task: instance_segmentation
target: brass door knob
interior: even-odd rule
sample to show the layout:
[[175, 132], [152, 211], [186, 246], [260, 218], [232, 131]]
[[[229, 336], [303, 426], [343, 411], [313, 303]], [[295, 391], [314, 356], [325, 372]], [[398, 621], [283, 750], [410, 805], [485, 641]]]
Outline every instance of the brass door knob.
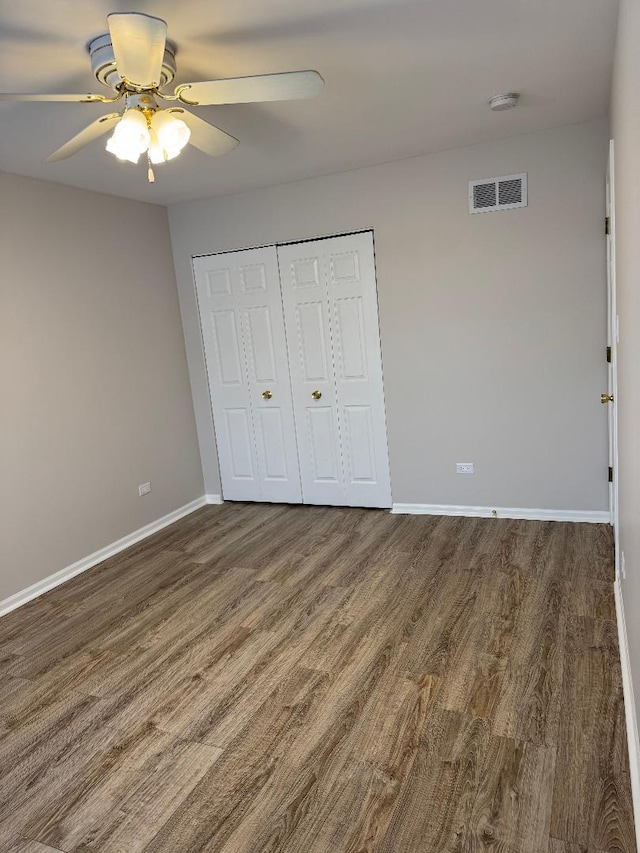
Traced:
[[606, 404], [608, 402], [612, 402], [614, 401], [614, 397], [613, 395], [602, 393], [600, 399], [602, 404]]
[[273, 395], [271, 391], [270, 390], [266, 390], [262, 392], [262, 398], [266, 400], [267, 400], [271, 399]]
[[321, 399], [322, 395], [321, 391], [317, 390], [314, 390], [311, 395], [313, 399], [317, 400]]

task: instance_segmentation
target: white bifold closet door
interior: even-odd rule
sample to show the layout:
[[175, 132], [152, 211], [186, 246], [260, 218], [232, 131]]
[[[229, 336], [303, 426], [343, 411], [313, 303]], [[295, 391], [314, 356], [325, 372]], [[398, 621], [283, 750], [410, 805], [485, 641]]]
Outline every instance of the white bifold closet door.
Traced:
[[276, 248], [270, 247], [194, 258], [194, 269], [224, 498], [232, 500], [261, 501], [300, 503], [302, 499]]
[[303, 498], [304, 503], [375, 507], [391, 507], [391, 496], [378, 317], [373, 238], [371, 231], [357, 234], [280, 246], [278, 251]]

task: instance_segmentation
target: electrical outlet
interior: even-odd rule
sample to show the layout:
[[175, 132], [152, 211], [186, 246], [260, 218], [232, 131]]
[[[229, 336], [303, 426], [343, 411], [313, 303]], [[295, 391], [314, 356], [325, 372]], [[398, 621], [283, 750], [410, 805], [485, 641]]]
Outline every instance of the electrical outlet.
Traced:
[[458, 462], [460, 463], [456, 463], [456, 473], [461, 474], [474, 474], [475, 472], [474, 467], [474, 463], [464, 463]]
[[620, 557], [620, 572], [623, 580], [626, 580], [625, 556], [625, 555], [623, 551], [622, 550]]
[[151, 491], [151, 484], [152, 483], [149, 482], [139, 485], [139, 496], [143, 496], [149, 494]]

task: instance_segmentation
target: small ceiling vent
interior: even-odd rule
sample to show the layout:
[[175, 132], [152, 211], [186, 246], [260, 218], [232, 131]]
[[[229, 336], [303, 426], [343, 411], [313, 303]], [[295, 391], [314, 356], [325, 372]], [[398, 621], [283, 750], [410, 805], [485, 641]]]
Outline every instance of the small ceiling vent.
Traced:
[[527, 173], [522, 173], [495, 178], [479, 180], [469, 182], [469, 213], [478, 213], [504, 210], [523, 207], [527, 206]]

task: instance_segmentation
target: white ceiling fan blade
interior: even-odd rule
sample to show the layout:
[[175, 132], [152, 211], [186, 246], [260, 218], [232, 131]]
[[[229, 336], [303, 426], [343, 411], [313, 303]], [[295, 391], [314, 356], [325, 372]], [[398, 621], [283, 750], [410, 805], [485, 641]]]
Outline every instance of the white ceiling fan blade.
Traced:
[[321, 91], [325, 82], [318, 72], [311, 70], [290, 72], [191, 83], [178, 87], [175, 92], [183, 102], [190, 105], [202, 105], [248, 103], [298, 99], [313, 97]]
[[140, 88], [150, 88], [160, 85], [167, 30], [166, 22], [161, 19], [140, 13], [112, 13], [107, 17], [118, 74], [124, 81]]
[[20, 93], [0, 93], [0, 101], [30, 101], [85, 102], [103, 102], [113, 99], [108, 99], [101, 95], [95, 94], [42, 94]]
[[88, 144], [106, 133], [114, 127], [121, 118], [120, 113], [113, 113], [101, 117], [87, 126], [66, 143], [46, 158], [44, 162], [49, 163], [56, 162], [67, 158], [76, 153]]
[[167, 111], [184, 121], [191, 131], [189, 143], [210, 156], [220, 156], [232, 150], [239, 144], [238, 140], [208, 122], [181, 108], [171, 108]]

